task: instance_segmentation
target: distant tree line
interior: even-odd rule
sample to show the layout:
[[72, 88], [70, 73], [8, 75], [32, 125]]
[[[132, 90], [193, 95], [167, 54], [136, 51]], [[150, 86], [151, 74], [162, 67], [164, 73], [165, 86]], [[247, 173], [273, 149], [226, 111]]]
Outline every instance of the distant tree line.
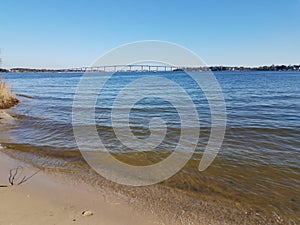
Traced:
[[300, 71], [300, 65], [288, 65], [290, 66], [282, 65], [273, 65], [269, 66], [252, 67], [234, 66], [220, 66], [200, 67], [186, 67], [181, 69], [181, 70], [192, 71]]
[[[219, 66], [199, 67], [184, 67], [177, 69], [173, 70], [176, 71], [300, 71], [300, 65], [287, 65], [289, 66], [283, 65], [273, 65], [269, 66], [250, 67], [238, 66]], [[74, 72], [73, 70], [61, 69], [41, 69], [21, 68], [3, 69], [0, 68], [0, 72]]]
[[0, 72], [9, 72], [9, 70], [1, 68], [0, 67]]

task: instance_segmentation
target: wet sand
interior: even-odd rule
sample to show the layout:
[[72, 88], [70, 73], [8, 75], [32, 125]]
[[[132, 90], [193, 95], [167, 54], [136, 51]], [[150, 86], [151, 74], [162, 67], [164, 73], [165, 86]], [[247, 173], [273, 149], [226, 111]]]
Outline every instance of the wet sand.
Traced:
[[[130, 205], [116, 196], [105, 196], [88, 186], [83, 184], [78, 184], [75, 186], [61, 179], [57, 176], [52, 176], [43, 172], [40, 172], [22, 185], [17, 185], [0, 188], [0, 197], [1, 201], [0, 208], [0, 225], [25, 225], [70, 224], [78, 224], [82, 225], [87, 224], [91, 225], [96, 224], [113, 225], [122, 224], [139, 225], [144, 224], [148, 225], [161, 224], [157, 218], [153, 215], [138, 214], [140, 213], [129, 206]], [[8, 185], [9, 170], [21, 165], [25, 168], [19, 171], [26, 176], [33, 174], [37, 169], [16, 160], [12, 159], [2, 153], [0, 155], [0, 185]], [[83, 216], [82, 211], [89, 210], [94, 214], [90, 216]], [[23, 177], [20, 175], [15, 181]]]
[[[40, 170], [18, 160], [12, 158], [0, 151], [0, 185], [8, 185], [8, 187], [0, 187], [0, 225], [39, 225], [62, 224], [99, 225], [104, 224], [125, 225], [174, 225], [180, 224], [187, 225], [205, 225], [209, 224], [216, 225], [222, 224], [226, 225], [243, 224], [283, 224], [279, 217], [277, 221], [273, 220], [269, 221], [253, 212], [248, 212], [240, 205], [230, 200], [215, 198], [203, 195], [201, 200], [178, 190], [159, 185], [138, 188], [128, 187], [123, 187], [117, 189], [110, 184], [107, 186], [105, 181], [96, 188], [94, 186], [84, 182], [74, 174], [66, 174], [62, 173], [41, 171], [25, 183], [21, 185], [10, 186], [8, 182], [9, 172], [10, 169], [22, 166], [15, 181], [16, 182], [20, 181], [23, 176], [29, 176]], [[82, 212], [87, 210], [93, 212], [92, 216], [82, 216]]]

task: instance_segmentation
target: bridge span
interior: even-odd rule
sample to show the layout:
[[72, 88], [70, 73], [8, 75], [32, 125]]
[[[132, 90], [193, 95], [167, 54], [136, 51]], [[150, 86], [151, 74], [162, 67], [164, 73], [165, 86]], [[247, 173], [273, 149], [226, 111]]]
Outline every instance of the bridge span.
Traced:
[[169, 71], [169, 72], [177, 70], [181, 68], [176, 66], [160, 65], [139, 65], [133, 64], [135, 65], [113, 65], [103, 66], [83, 67], [75, 68], [65, 69], [66, 72], [155, 72], [162, 71], [166, 72]]

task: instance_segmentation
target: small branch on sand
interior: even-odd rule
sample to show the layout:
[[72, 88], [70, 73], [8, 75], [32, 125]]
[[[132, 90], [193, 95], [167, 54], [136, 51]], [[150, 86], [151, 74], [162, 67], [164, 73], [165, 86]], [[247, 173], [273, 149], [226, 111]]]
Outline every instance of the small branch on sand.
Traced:
[[[15, 180], [19, 170], [24, 168], [20, 166], [19, 167], [12, 169], [9, 171], [9, 182], [11, 186], [15, 185], [15, 182]], [[38, 171], [34, 173], [30, 176], [28, 177], [24, 176], [18, 183], [16, 183], [18, 185], [20, 185], [26, 182], [41, 171], [42, 170], [38, 170]]]
[[[18, 167], [14, 169], [11, 169], [9, 172], [9, 177], [8, 180], [9, 178], [9, 183], [12, 185], [14, 185], [14, 181], [19, 169], [23, 167]], [[13, 172], [14, 170], [14, 174]]]
[[40, 169], [39, 171], [37, 171], [30, 176], [28, 177], [24, 176], [20, 182], [17, 184], [20, 185], [26, 182], [41, 171]]

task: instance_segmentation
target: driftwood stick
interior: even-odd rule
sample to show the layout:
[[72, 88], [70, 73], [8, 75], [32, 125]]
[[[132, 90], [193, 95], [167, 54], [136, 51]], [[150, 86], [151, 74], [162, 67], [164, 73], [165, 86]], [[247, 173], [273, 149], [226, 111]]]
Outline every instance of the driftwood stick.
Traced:
[[24, 176], [22, 180], [17, 184], [20, 185], [26, 182], [41, 171], [42, 170], [39, 170], [37, 171], [30, 176], [28, 177]]
[[[23, 169], [23, 167], [19, 166], [19, 167], [12, 169], [9, 171], [9, 182], [12, 186], [13, 185], [16, 183], [14, 182], [19, 171], [19, 169]], [[26, 182], [41, 171], [42, 170], [39, 170], [37, 171], [30, 176], [29, 177], [25, 176], [17, 183], [17, 185], [20, 185]]]
[[[17, 173], [18, 175], [18, 170], [24, 167], [19, 166], [19, 167], [12, 169], [9, 171], [9, 183], [12, 185], [14, 185], [14, 181], [16, 177]], [[14, 170], [14, 174], [13, 172]]]
[[20, 182], [18, 184], [19, 186], [22, 182], [23, 183], [26, 178], [26, 176], [24, 176]]

